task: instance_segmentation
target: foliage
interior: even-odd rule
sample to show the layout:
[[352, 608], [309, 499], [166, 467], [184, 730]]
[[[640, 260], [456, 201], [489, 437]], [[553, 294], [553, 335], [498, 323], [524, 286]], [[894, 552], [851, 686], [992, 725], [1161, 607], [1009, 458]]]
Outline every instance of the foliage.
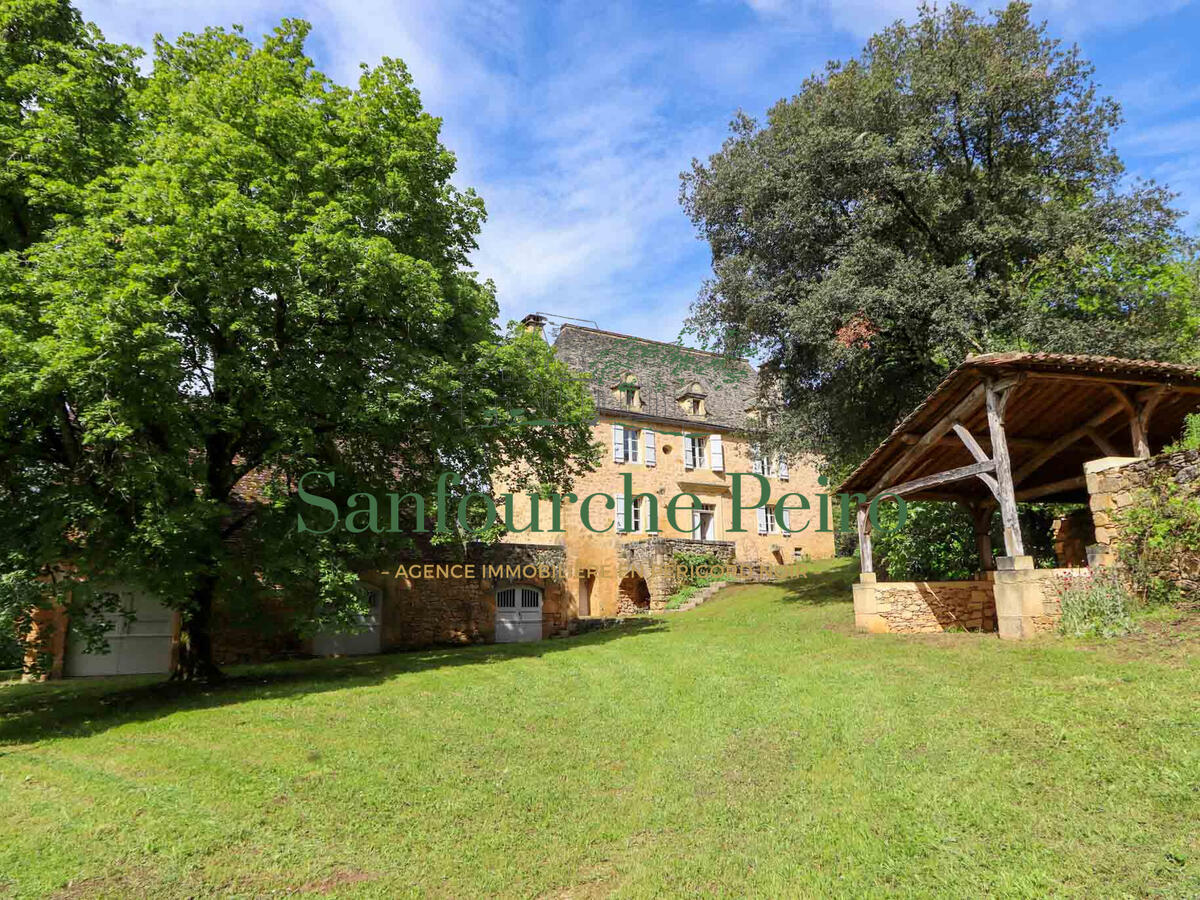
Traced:
[[1190, 450], [1200, 450], [1200, 413], [1190, 413], [1185, 418], [1184, 427], [1179, 439], [1164, 448], [1163, 453], [1171, 453]]
[[1110, 568], [1079, 577], [1066, 577], [1059, 589], [1062, 616], [1058, 626], [1061, 634], [1078, 637], [1113, 637], [1127, 634], [1133, 627], [1131, 611], [1132, 600], [1118, 573]]
[[[0, 265], [0, 415], [7, 427], [0, 453], [0, 569], [29, 581], [53, 562], [66, 561], [74, 624], [96, 575], [137, 583], [183, 611], [182, 677], [214, 676], [209, 630], [214, 602], [224, 604], [241, 620], [282, 595], [303, 628], [352, 620], [363, 603], [355, 572], [393, 558], [407, 540], [388, 531], [387, 510], [361, 532], [297, 533], [295, 484], [310, 469], [334, 473], [340, 507], [354, 492], [391, 490], [432, 498], [440, 471], [463, 476], [450, 501], [487, 485], [500, 468], [516, 486], [543, 483], [567, 490], [576, 474], [592, 466], [591, 399], [540, 339], [516, 329], [497, 335], [494, 290], [467, 267], [484, 211], [480, 198], [451, 184], [456, 159], [439, 141], [439, 121], [426, 114], [403, 63], [388, 58], [363, 72], [353, 89], [332, 83], [304, 53], [308, 24], [288, 19], [257, 46], [237, 30], [212, 29], [156, 43], [153, 69], [117, 116], [129, 132], [101, 172], [79, 189], [44, 239]], [[544, 427], [493, 421], [495, 408], [533, 410], [553, 424]], [[67, 56], [100, 39], [91, 27], [75, 35]], [[21, 53], [8, 38], [2, 54]]]
[[81, 188], [118, 159], [128, 158], [128, 141], [132, 126], [129, 94], [140, 82], [135, 63], [139, 52], [130, 47], [106, 42], [95, 26], [85, 22], [66, 0], [7, 0], [0, 8], [0, 152], [5, 164], [0, 169], [0, 252], [25, 249], [40, 239], [58, 214], [79, 211]]
[[[1185, 594], [1196, 594], [1195, 578], [1200, 566], [1200, 498], [1164, 476], [1160, 476], [1149, 488], [1139, 491], [1135, 502], [1120, 512], [1115, 521], [1120, 538], [1117, 544], [1118, 557], [1138, 604], [1151, 606], [1179, 601]], [[1190, 582], [1181, 576], [1190, 572]]]
[[903, 528], [896, 529], [897, 507], [891, 503], [880, 505], [880, 526], [872, 533], [872, 548], [877, 570], [890, 580], [966, 580], [979, 568], [971, 515], [960, 504], [935, 502], [915, 502], [907, 505], [907, 518]]
[[967, 354], [1019, 348], [1173, 359], [1196, 355], [1199, 305], [1195, 261], [1164, 187], [1126, 182], [1121, 162], [1108, 140], [1121, 119], [1117, 102], [1097, 95], [1091, 67], [1074, 47], [1063, 47], [1030, 21], [1028, 4], [1012, 3], [987, 20], [963, 5], [923, 6], [914, 25], [898, 23], [873, 36], [858, 58], [833, 63], [771, 109], [764, 126], [739, 114], [722, 149], [683, 175], [682, 202], [712, 251], [714, 274], [694, 305], [691, 325], [710, 346], [763, 358], [763, 389], [788, 411], [777, 437], [781, 446], [820, 453], [837, 470], [861, 460]]
[[[897, 514], [895, 504], [883, 504], [880, 508], [880, 527], [871, 535], [877, 570], [896, 580], [963, 580], [971, 577], [980, 567], [972, 517], [960, 504], [945, 502], [918, 502], [907, 504], [908, 516], [903, 528], [896, 530]], [[1026, 554], [1032, 556], [1038, 567], [1054, 567], [1053, 521], [1068, 508], [1061, 504], [1019, 504], [1018, 516]], [[993, 551], [998, 555], [1003, 553], [1003, 529], [998, 511], [993, 513], [990, 530]]]
[[674, 556], [673, 565], [676, 571], [684, 573], [679, 578], [677, 590], [667, 601], [665, 605], [667, 609], [676, 609], [684, 603], [702, 587], [724, 580], [723, 576], [702, 575], [697, 572], [702, 567], [722, 566], [726, 561], [712, 553], [699, 553], [677, 552]]

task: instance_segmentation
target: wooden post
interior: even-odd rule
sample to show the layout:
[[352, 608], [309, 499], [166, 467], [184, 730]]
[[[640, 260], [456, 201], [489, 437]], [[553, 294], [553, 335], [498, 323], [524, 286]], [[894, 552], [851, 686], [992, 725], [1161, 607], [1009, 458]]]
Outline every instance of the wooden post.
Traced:
[[988, 503], [973, 503], [970, 507], [974, 528], [974, 532], [980, 564], [980, 571], [991, 571], [995, 570], [995, 564], [991, 541], [990, 527], [994, 506]]
[[997, 495], [1004, 529], [1005, 555], [1011, 557], [1025, 556], [1018, 517], [1009, 452], [1004, 427], [1004, 410], [1007, 402], [1008, 391], [996, 391], [994, 382], [989, 382], [985, 392], [985, 400], [993, 459], [995, 463], [995, 476], [997, 484]]
[[869, 575], [874, 572], [870, 534], [871, 528], [868, 512], [868, 506], [860, 505], [857, 510], [857, 528], [859, 541], [861, 572]]

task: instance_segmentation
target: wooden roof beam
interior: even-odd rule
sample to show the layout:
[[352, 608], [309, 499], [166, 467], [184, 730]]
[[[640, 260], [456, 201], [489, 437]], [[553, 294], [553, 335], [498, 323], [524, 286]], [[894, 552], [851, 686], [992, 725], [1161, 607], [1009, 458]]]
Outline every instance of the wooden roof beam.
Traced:
[[1019, 485], [1031, 474], [1063, 450], [1088, 434], [1088, 432], [1124, 410], [1126, 406], [1119, 401], [1113, 403], [1094, 416], [1083, 425], [1068, 432], [1039, 451], [1019, 468], [1013, 475], [1014, 484]]
[[981, 383], [973, 389], [945, 416], [906, 450], [901, 455], [877, 480], [867, 496], [876, 496], [906, 470], [926, 450], [948, 434], [953, 424], [975, 410], [983, 403], [984, 387]]

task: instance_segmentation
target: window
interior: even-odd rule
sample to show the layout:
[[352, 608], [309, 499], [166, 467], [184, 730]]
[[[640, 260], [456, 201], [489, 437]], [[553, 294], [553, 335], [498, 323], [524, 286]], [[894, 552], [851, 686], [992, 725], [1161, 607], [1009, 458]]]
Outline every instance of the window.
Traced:
[[702, 541], [716, 541], [715, 530], [715, 504], [703, 504], [698, 508], [693, 510], [693, 526], [692, 539]]
[[706, 461], [707, 439], [703, 436], [685, 436], [685, 468], [706, 468]]
[[753, 458], [753, 473], [760, 474], [769, 477], [773, 474], [771, 466], [771, 459], [755, 447]]
[[691, 415], [701, 415], [701, 403], [700, 399], [696, 398], [692, 398], [690, 403], [691, 407]]
[[624, 405], [631, 408], [635, 406], [636, 393], [636, 389], [632, 387], [625, 387], [622, 391]]
[[633, 462], [639, 462], [640, 429], [635, 429], [626, 427], [624, 430], [623, 442], [624, 440], [624, 456], [626, 461]]
[[631, 506], [631, 519], [630, 526], [628, 530], [632, 532], [638, 532], [642, 531], [641, 513], [641, 505], [640, 501], [636, 501]]

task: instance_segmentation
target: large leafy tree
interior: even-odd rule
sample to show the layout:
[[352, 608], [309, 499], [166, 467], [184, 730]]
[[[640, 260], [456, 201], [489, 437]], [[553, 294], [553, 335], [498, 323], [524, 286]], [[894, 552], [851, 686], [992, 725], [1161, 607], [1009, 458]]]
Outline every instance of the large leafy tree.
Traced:
[[693, 310], [692, 325], [711, 343], [764, 359], [764, 384], [790, 411], [779, 434], [789, 443], [826, 455], [836, 468], [857, 462], [953, 366], [972, 353], [1018, 348], [1176, 358], [1195, 352], [1195, 285], [1168, 192], [1151, 184], [1128, 185], [1108, 137], [1121, 118], [1117, 103], [1096, 94], [1091, 67], [1074, 47], [1063, 47], [1030, 21], [1028, 4], [1013, 3], [986, 21], [966, 7], [922, 8], [914, 25], [896, 24], [872, 38], [860, 56], [806, 80], [797, 95], [772, 107], [764, 126], [739, 115], [722, 150], [683, 175], [683, 204], [711, 247], [715, 277], [706, 284]]
[[[456, 472], [470, 491], [502, 467], [514, 480], [565, 488], [590, 459], [589, 400], [537, 336], [494, 333], [494, 292], [466, 264], [485, 210], [477, 196], [453, 188], [454, 157], [439, 141], [439, 121], [425, 113], [402, 63], [386, 59], [349, 88], [330, 82], [303, 53], [307, 24], [288, 20], [257, 46], [236, 30], [212, 29], [156, 45], [153, 71], [132, 97], [128, 151], [86, 186], [76, 207], [24, 255], [19, 275], [7, 278], [0, 341], [8, 438], [0, 464], [0, 535], [10, 579], [27, 583], [55, 561], [77, 608], [89, 585], [129, 580], [156, 592], [183, 612], [182, 677], [213, 677], [211, 632], [215, 605], [247, 611], [284, 607], [309, 624], [356, 609], [356, 570], [395, 561], [413, 521], [406, 507], [395, 535], [385, 507], [375, 524], [360, 516], [360, 533], [297, 531], [296, 482], [311, 469], [335, 473], [314, 483], [344, 501], [358, 490], [433, 496], [440, 471]], [[532, 427], [495, 409], [531, 409], [550, 424]]]

